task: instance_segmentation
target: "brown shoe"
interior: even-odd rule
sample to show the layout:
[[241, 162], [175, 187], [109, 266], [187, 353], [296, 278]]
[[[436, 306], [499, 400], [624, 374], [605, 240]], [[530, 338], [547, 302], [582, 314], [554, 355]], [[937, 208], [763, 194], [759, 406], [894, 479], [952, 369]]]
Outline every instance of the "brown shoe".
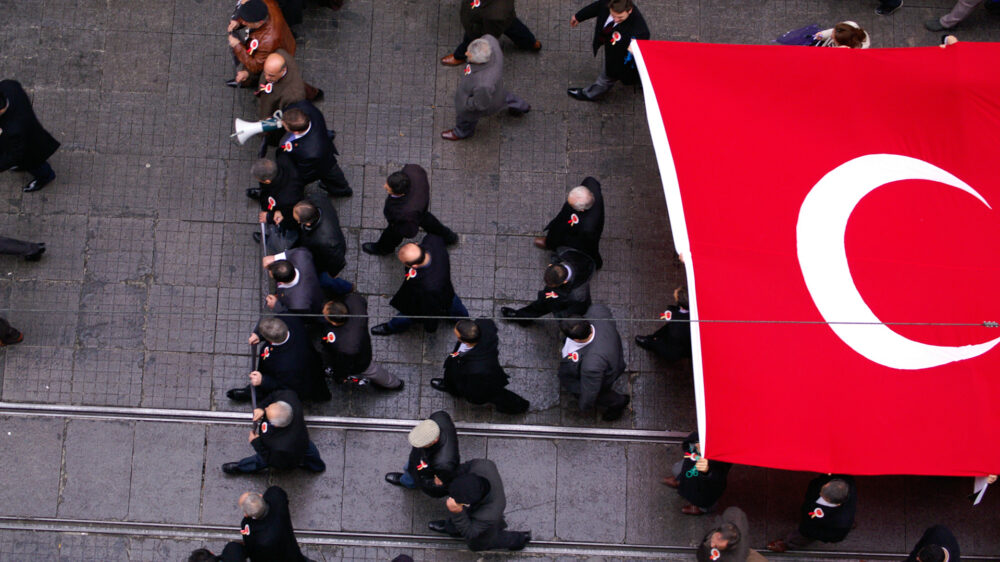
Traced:
[[662, 478], [661, 483], [667, 486], [675, 489], [679, 488], [679, 483], [678, 479], [672, 476]]
[[786, 543], [782, 540], [776, 540], [768, 543], [767, 547], [770, 551], [781, 553], [785, 552], [788, 548]]
[[460, 137], [455, 134], [453, 129], [441, 132], [441, 137], [446, 140], [453, 141], [457, 141], [462, 140], [463, 137]]
[[686, 505], [681, 509], [682, 513], [689, 515], [698, 516], [707, 513], [700, 508], [696, 506], [692, 505]]
[[534, 237], [533, 242], [536, 247], [540, 249], [546, 249], [545, 237]]
[[531, 45], [531, 50], [535, 52], [537, 52], [541, 50], [542, 46], [541, 42], [537, 40], [536, 40], [532, 46]]
[[449, 54], [448, 56], [442, 57], [440, 61], [442, 65], [449, 66], [457, 66], [463, 64], [465, 61], [455, 58], [453, 54]]

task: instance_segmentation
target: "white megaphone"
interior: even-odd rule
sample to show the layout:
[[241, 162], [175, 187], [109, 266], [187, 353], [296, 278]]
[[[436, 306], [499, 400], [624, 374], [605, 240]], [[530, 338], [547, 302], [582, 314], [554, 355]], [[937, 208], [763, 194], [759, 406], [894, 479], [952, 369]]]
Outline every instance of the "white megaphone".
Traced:
[[282, 115], [281, 110], [276, 110], [272, 118], [256, 122], [251, 122], [236, 118], [235, 121], [235, 131], [231, 136], [241, 145], [245, 144], [251, 137], [261, 133], [277, 130], [283, 127], [281, 119]]

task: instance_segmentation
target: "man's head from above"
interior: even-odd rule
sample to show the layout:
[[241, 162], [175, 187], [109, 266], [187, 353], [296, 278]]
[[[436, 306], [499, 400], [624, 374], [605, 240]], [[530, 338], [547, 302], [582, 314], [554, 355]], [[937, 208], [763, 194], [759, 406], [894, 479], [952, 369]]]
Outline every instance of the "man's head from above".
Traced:
[[282, 343], [289, 337], [289, 331], [285, 322], [277, 317], [270, 316], [262, 319], [258, 325], [258, 331], [263, 338], [269, 342], [274, 343]]
[[492, 48], [489, 42], [482, 37], [471, 42], [467, 48], [466, 55], [468, 62], [475, 64], [482, 64], [488, 62], [492, 55]]
[[251, 29], [256, 29], [264, 25], [268, 17], [267, 7], [262, 0], [249, 0], [239, 5], [236, 11], [236, 16], [245, 23]]
[[265, 516], [268, 510], [268, 506], [261, 494], [254, 492], [245, 492], [239, 498], [238, 503], [245, 516], [255, 519], [259, 519]]
[[335, 326], [339, 326], [345, 324], [348, 319], [349, 310], [345, 303], [337, 300], [333, 300], [326, 302], [323, 308], [323, 314], [325, 319], [331, 324]]
[[410, 179], [403, 171], [398, 171], [388, 175], [384, 188], [390, 195], [404, 195], [408, 193], [410, 186]]
[[294, 280], [296, 273], [294, 266], [289, 260], [276, 260], [267, 267], [269, 273], [276, 282], [283, 283], [288, 283]]
[[473, 320], [467, 319], [462, 319], [457, 322], [454, 329], [454, 332], [458, 340], [466, 344], [475, 345], [481, 339], [481, 329]]
[[586, 186], [579, 186], [571, 189], [567, 196], [567, 202], [576, 212], [584, 212], [588, 210], [593, 206], [595, 199], [592, 192]]
[[292, 108], [285, 111], [282, 116], [282, 121], [283, 125], [287, 131], [295, 133], [304, 133], [309, 127], [310, 123], [309, 116], [303, 110], [296, 108]]
[[280, 54], [276, 52], [268, 55], [265, 60], [262, 74], [266, 82], [277, 82], [285, 75], [287, 66], [285, 58]]
[[948, 562], [950, 555], [945, 549], [938, 545], [926, 545], [917, 553], [916, 558], [917, 562]]
[[407, 243], [400, 248], [397, 255], [398, 259], [406, 266], [411, 267], [419, 267], [425, 263], [427, 256], [423, 248], [414, 243]]
[[569, 276], [569, 272], [567, 268], [560, 264], [549, 264], [546, 269], [543, 275], [544, 282], [547, 288], [555, 288], [567, 283]]
[[610, 15], [616, 24], [620, 24], [626, 20], [632, 12], [634, 6], [632, 0], [611, 0], [609, 7]]
[[269, 184], [277, 177], [278, 171], [278, 167], [275, 161], [263, 158], [254, 162], [251, 169], [252, 174], [260, 183]]
[[731, 546], [739, 542], [741, 538], [740, 530], [736, 526], [731, 523], [725, 523], [717, 530], [710, 534], [706, 541], [708, 547], [717, 549], [721, 551], [727, 550]]
[[849, 493], [849, 487], [846, 481], [836, 478], [824, 484], [820, 491], [821, 497], [826, 501], [835, 505], [840, 505], [848, 499]]
[[590, 322], [583, 318], [577, 317], [572, 317], [560, 321], [559, 327], [563, 334], [568, 338], [578, 342], [584, 342], [591, 337], [592, 329]]
[[317, 207], [312, 202], [306, 201], [299, 201], [293, 208], [293, 217], [299, 224], [310, 228], [320, 217], [320, 213]]
[[275, 427], [280, 428], [286, 427], [291, 423], [293, 416], [293, 409], [289, 403], [282, 401], [276, 401], [264, 408], [268, 422]]

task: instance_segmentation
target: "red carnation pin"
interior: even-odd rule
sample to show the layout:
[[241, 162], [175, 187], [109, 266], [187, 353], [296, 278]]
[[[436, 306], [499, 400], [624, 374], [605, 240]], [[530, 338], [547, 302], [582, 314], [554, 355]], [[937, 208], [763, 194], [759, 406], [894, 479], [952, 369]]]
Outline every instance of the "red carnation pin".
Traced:
[[570, 217], [568, 221], [567, 221], [570, 226], [574, 226], [578, 224], [579, 222], [579, 218], [577, 214], [573, 212]]
[[416, 277], [417, 273], [416, 269], [411, 267], [408, 271], [405, 276], [405, 279], [408, 280]]
[[471, 64], [467, 64], [465, 70], [464, 69], [464, 74], [467, 75], [471, 74]]
[[272, 197], [270, 196], [267, 198], [268, 208], [269, 211], [274, 209], [276, 205], [276, 200]]
[[251, 41], [247, 50], [247, 54], [253, 54], [255, 50], [259, 47], [259, 41], [256, 39], [251, 40]]
[[425, 461], [421, 460], [419, 464], [417, 466], [417, 471], [422, 470], [428, 467], [429, 466]]
[[614, 45], [619, 41], [620, 41], [622, 37], [620, 33], [621, 32], [615, 31], [612, 35], [611, 40], [611, 44]]
[[822, 509], [823, 508], [817, 507], [815, 510], [809, 513], [810, 518], [822, 518], [824, 517], [824, 513]]
[[328, 332], [322, 339], [327, 342], [331, 343], [335, 342], [336, 338], [335, 334], [332, 332]]
[[249, 525], [247, 523], [240, 531], [241, 535], [246, 536], [248, 536], [250, 533]]
[[260, 427], [261, 433], [266, 433], [268, 429], [268, 426], [267, 422], [263, 422]]
[[660, 314], [660, 319], [667, 320], [671, 320], [672, 318], [672, 311], [668, 310], [667, 310]]
[[261, 358], [263, 359], [267, 359], [270, 355], [271, 349], [270, 347], [265, 347], [261, 354]]
[[573, 362], [578, 362], [579, 358], [579, 356], [577, 352], [572, 352], [566, 356]]
[[461, 353], [458, 351], [456, 351], [449, 354], [450, 357], [456, 357]]
[[476, 9], [474, 8], [479, 8], [481, 4], [481, 0], [472, 0], [470, 3], [471, 8]]
[[553, 299], [558, 298], [558, 294], [555, 291], [545, 292], [545, 298], [548, 299], [552, 298]]
[[282, 145], [282, 149], [286, 152], [291, 152], [293, 148], [292, 141], [288, 141]]

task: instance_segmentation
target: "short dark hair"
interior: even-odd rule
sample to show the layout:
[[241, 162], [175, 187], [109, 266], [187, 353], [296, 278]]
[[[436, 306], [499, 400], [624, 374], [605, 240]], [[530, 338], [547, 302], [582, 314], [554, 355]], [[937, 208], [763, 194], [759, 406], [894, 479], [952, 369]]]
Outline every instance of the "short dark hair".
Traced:
[[308, 201], [299, 201], [293, 208], [293, 212], [297, 213], [299, 222], [310, 224], [316, 221], [319, 217], [319, 212], [317, 207], [312, 203]]
[[572, 317], [560, 321], [560, 329], [565, 336], [571, 339], [578, 340], [582, 340], [587, 338], [591, 335], [592, 329], [590, 323], [585, 319], [578, 317]]
[[738, 543], [741, 539], [741, 533], [739, 528], [735, 525], [731, 523], [723, 523], [718, 530], [722, 539], [726, 540], [730, 546]]
[[944, 562], [945, 558], [944, 549], [938, 545], [931, 544], [923, 547], [917, 553], [916, 558], [918, 562]]
[[326, 302], [323, 308], [324, 317], [327, 321], [338, 325], [347, 322], [347, 315], [349, 312], [348, 308], [345, 303], [337, 300], [333, 300]]
[[277, 177], [278, 171], [278, 165], [272, 160], [263, 158], [254, 162], [251, 169], [253, 176], [259, 181], [270, 181]]
[[282, 116], [282, 120], [292, 132], [302, 132], [309, 128], [310, 121], [309, 116], [302, 110], [298, 108], [292, 108], [285, 111]]
[[482, 334], [480, 328], [473, 320], [467, 319], [463, 319], [456, 322], [455, 329], [458, 333], [460, 340], [466, 343], [475, 344], [480, 340]]
[[611, 0], [608, 6], [610, 11], [613, 11], [618, 13], [630, 11], [634, 6], [632, 0]]
[[560, 264], [550, 264], [546, 269], [543, 276], [545, 284], [549, 287], [556, 287], [565, 283], [568, 278], [568, 271], [566, 267]]
[[418, 245], [420, 252], [419, 256], [414, 260], [409, 262], [405, 262], [404, 265], [411, 267], [421, 264], [426, 258], [426, 253], [423, 247]]
[[295, 277], [295, 269], [292, 263], [288, 260], [276, 260], [268, 266], [269, 271], [275, 281], [285, 283], [292, 281]]
[[398, 171], [388, 175], [386, 182], [394, 194], [401, 195], [408, 193], [410, 186], [410, 177], [402, 171]]
[[843, 479], [835, 478], [825, 484], [821, 489], [821, 496], [830, 502], [839, 505], [848, 500], [850, 490], [849, 485]]
[[682, 286], [677, 289], [677, 305], [685, 309], [689, 309], [689, 303], [688, 294], [686, 288]]
[[191, 552], [188, 559], [188, 562], [214, 562], [218, 559], [212, 552], [205, 548], [201, 548]]

